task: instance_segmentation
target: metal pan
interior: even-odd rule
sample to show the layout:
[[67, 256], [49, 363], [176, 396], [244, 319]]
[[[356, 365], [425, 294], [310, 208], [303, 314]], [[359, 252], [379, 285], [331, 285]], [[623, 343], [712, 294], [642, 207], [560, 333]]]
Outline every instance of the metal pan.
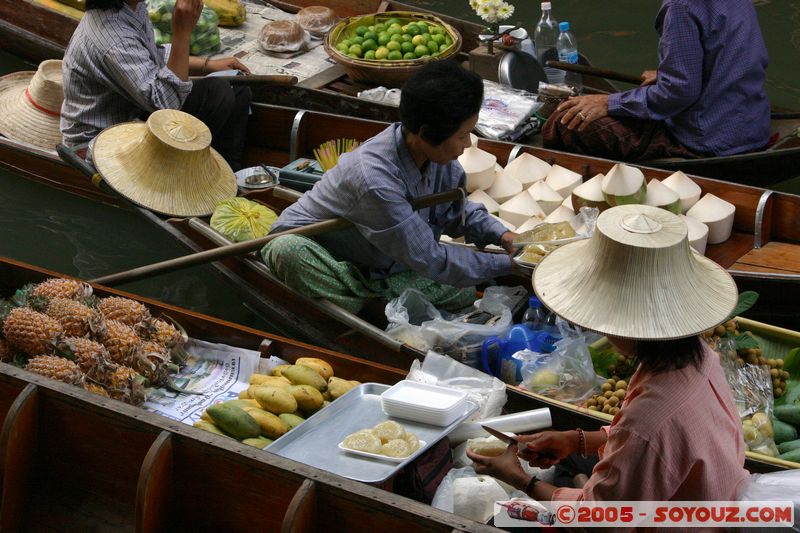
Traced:
[[536, 94], [538, 91], [539, 83], [543, 82], [547, 83], [547, 77], [543, 68], [535, 58], [526, 52], [516, 50], [505, 53], [500, 62], [498, 68], [498, 77], [501, 84], [509, 86], [515, 89], [521, 89]]

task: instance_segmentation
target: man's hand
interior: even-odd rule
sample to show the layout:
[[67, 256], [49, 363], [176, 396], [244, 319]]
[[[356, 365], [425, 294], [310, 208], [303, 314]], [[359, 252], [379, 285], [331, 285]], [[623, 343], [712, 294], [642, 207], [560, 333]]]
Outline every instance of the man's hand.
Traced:
[[517, 455], [517, 446], [511, 443], [502, 455], [494, 457], [485, 456], [477, 454], [468, 449], [466, 453], [469, 459], [473, 460], [473, 467], [476, 472], [481, 475], [489, 475], [498, 479], [520, 490], [524, 490], [530, 478], [523, 470]]
[[183, 38], [188, 39], [192, 31], [196, 25], [202, 10], [203, 4], [202, 0], [177, 0], [172, 15], [172, 28], [173, 38]]
[[251, 73], [248, 67], [234, 57], [228, 57], [224, 58], [209, 60], [206, 67], [207, 73], [229, 70], [239, 70], [247, 74]]
[[515, 252], [517, 248], [513, 243], [518, 234], [514, 232], [508, 231], [502, 235], [500, 240], [500, 244], [507, 252], [511, 254]]
[[647, 70], [642, 73], [642, 81], [639, 86], [644, 86], [651, 85], [655, 84], [657, 79], [657, 70]]
[[587, 96], [570, 97], [558, 106], [557, 111], [566, 111], [561, 119], [561, 123], [565, 125], [571, 130], [576, 129], [580, 132], [585, 130], [588, 125], [597, 119], [608, 116], [608, 95], [585, 95]]
[[519, 452], [520, 458], [529, 462], [531, 466], [547, 468], [561, 461], [569, 455], [577, 452], [578, 436], [577, 431], [547, 431], [529, 435], [518, 435], [517, 439], [526, 447]]

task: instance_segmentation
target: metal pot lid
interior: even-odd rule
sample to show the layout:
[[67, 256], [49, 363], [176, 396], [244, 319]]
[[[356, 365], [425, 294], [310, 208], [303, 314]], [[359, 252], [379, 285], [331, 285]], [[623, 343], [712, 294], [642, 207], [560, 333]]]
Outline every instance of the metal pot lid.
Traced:
[[502, 57], [498, 67], [498, 77], [501, 84], [533, 93], [538, 93], [539, 82], [543, 82], [547, 83], [547, 77], [543, 68], [535, 58], [526, 52], [520, 51], [508, 51]]

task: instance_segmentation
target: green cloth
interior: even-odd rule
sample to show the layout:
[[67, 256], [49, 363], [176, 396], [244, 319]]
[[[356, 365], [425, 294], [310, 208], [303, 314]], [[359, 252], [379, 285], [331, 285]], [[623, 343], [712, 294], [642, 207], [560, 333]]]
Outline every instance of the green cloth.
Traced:
[[285, 235], [271, 241], [261, 251], [262, 257], [271, 272], [283, 282], [304, 295], [314, 298], [324, 298], [353, 313], [358, 313], [370, 298], [379, 298], [388, 301], [397, 297], [408, 287], [421, 291], [434, 306], [450, 311], [459, 310], [473, 304], [476, 297], [475, 287], [459, 288], [437, 283], [412, 271], [401, 272], [385, 279], [375, 280], [367, 279], [353, 263], [337, 260], [322, 246], [311, 239], [297, 235]]

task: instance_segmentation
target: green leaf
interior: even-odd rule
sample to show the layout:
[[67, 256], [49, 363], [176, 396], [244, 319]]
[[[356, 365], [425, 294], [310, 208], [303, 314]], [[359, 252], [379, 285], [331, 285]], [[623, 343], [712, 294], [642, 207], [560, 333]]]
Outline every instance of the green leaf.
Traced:
[[612, 348], [599, 349], [589, 346], [589, 351], [592, 358], [593, 365], [597, 374], [607, 378], [609, 377], [607, 370], [610, 365], [617, 363], [618, 359], [618, 353]]
[[774, 404], [775, 406], [784, 405], [789, 405], [797, 403], [800, 403], [800, 379], [790, 378], [787, 383], [786, 393], [781, 397], [775, 400]]
[[728, 319], [729, 320], [744, 313], [752, 307], [757, 301], [760, 295], [754, 291], [746, 291], [739, 294], [738, 302]]
[[800, 347], [792, 350], [784, 357], [784, 364], [783, 369], [789, 373], [791, 377], [796, 377], [800, 380]]
[[746, 332], [734, 338], [737, 351], [742, 350], [753, 348], [759, 348], [760, 346], [757, 340], [750, 334]]

